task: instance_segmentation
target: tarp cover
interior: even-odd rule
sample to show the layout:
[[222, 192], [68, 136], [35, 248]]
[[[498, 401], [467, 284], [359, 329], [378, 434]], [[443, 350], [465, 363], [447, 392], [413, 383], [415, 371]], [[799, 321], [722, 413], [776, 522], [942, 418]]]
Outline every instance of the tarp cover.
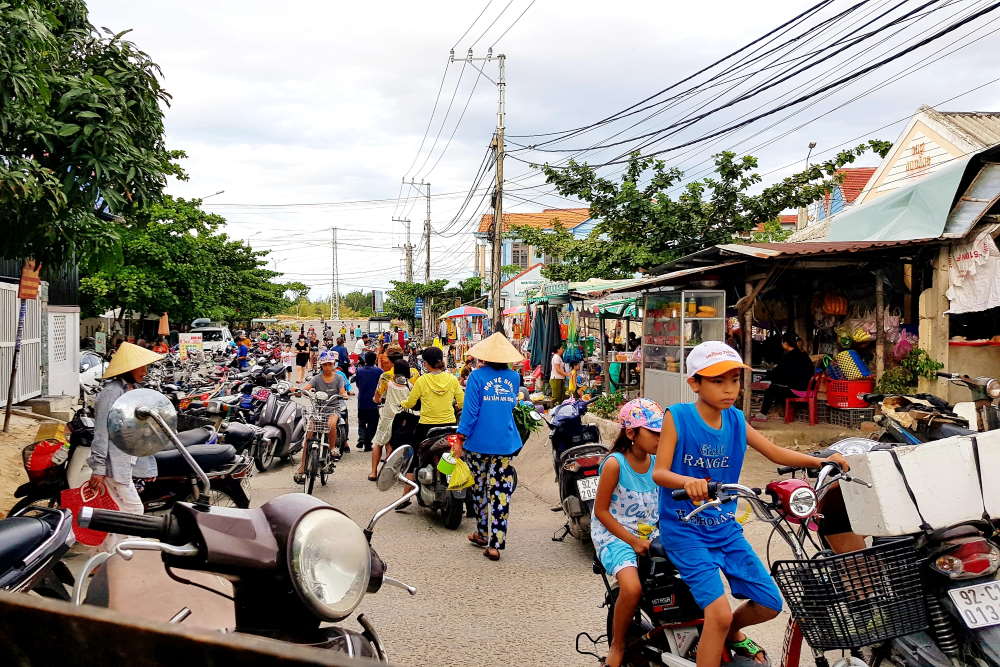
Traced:
[[894, 240], [910, 240], [941, 237], [965, 170], [973, 155], [967, 155], [956, 159], [951, 163], [919, 179], [911, 185], [894, 190], [863, 205], [833, 218], [830, 223], [826, 238], [831, 241]]

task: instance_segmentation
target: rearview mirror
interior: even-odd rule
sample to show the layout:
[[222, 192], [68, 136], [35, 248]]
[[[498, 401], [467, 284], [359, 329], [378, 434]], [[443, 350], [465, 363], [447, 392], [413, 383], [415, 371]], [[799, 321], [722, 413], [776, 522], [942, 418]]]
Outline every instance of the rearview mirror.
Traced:
[[108, 425], [109, 435], [114, 445], [127, 454], [136, 457], [149, 456], [172, 447], [172, 443], [151, 418], [154, 413], [162, 417], [171, 430], [176, 430], [177, 414], [174, 407], [166, 396], [154, 390], [142, 388], [126, 392], [113, 403], [108, 415]]
[[413, 448], [409, 445], [404, 445], [397, 448], [388, 456], [379, 472], [377, 479], [377, 487], [379, 491], [387, 491], [394, 487], [398, 481], [399, 476], [408, 468], [413, 455]]

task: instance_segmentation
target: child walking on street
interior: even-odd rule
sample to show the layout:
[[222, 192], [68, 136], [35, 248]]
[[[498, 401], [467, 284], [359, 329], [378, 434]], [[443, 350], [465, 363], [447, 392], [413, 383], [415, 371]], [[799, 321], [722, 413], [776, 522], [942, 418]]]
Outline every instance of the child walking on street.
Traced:
[[627, 631], [639, 602], [642, 590], [637, 567], [637, 556], [647, 554], [651, 540], [657, 539], [658, 505], [659, 490], [652, 476], [664, 413], [663, 408], [650, 399], [640, 398], [627, 403], [621, 408], [618, 420], [622, 428], [609, 456], [602, 462], [591, 524], [592, 541], [599, 559], [607, 574], [617, 579], [619, 591], [613, 618], [610, 648], [604, 665], [618, 667], [623, 661]]
[[[738, 483], [747, 445], [773, 462], [784, 466], [819, 467], [825, 460], [777, 446], [747, 423], [744, 414], [734, 406], [740, 392], [744, 364], [737, 351], [719, 341], [708, 341], [693, 348], [686, 361], [689, 387], [697, 394], [696, 402], [673, 405], [665, 416], [653, 476], [657, 484], [668, 489], [684, 489], [691, 500], [676, 501], [667, 489], [660, 494], [659, 514], [660, 542], [704, 613], [704, 624], [697, 652], [697, 667], [716, 667], [721, 663], [724, 650], [760, 663], [766, 662], [766, 652], [743, 632], [744, 628], [775, 618], [782, 608], [782, 598], [774, 581], [743, 535], [742, 528], [735, 518], [736, 500], [703, 511], [686, 523], [683, 518], [699, 504], [709, 499], [708, 484], [712, 481], [723, 484]], [[720, 572], [726, 575], [733, 597], [747, 600], [733, 612], [723, 589]], [[847, 469], [846, 460], [837, 453], [829, 458]]]

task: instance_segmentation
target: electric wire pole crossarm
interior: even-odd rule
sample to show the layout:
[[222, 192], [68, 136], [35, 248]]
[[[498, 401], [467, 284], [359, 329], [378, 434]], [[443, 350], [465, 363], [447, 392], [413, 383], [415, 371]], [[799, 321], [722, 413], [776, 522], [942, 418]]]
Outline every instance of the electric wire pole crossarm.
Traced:
[[392, 222], [401, 222], [405, 224], [406, 241], [403, 247], [404, 253], [405, 278], [406, 282], [413, 283], [413, 251], [414, 247], [410, 240], [410, 224], [411, 222], [409, 218], [399, 218], [393, 217]]
[[[477, 61], [490, 62], [495, 59], [498, 63], [499, 73], [497, 81], [498, 93], [497, 127], [492, 144], [495, 153], [496, 169], [496, 183], [493, 198], [493, 222], [490, 236], [492, 244], [491, 273], [491, 286], [490, 291], [492, 307], [492, 318], [494, 330], [502, 332], [501, 305], [500, 301], [501, 275], [500, 268], [502, 260], [501, 256], [503, 231], [503, 190], [505, 146], [504, 138], [505, 126], [505, 66], [506, 54], [494, 55], [491, 47], [483, 57], [474, 57], [472, 49], [468, 51], [465, 61], [471, 64]], [[454, 61], [453, 51], [450, 59]]]

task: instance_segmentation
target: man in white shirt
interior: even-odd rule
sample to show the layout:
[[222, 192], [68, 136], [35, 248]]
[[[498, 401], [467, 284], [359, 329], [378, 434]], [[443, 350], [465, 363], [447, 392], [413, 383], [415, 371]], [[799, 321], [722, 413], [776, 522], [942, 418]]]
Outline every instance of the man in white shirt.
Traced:
[[554, 406], [560, 404], [566, 397], [566, 379], [569, 372], [569, 368], [564, 362], [562, 358], [564, 347], [561, 345], [554, 350], [551, 362], [550, 384]]
[[364, 353], [367, 349], [368, 343], [368, 339], [367, 334], [363, 334], [360, 338], [357, 338], [354, 348], [354, 354], [362, 358]]

